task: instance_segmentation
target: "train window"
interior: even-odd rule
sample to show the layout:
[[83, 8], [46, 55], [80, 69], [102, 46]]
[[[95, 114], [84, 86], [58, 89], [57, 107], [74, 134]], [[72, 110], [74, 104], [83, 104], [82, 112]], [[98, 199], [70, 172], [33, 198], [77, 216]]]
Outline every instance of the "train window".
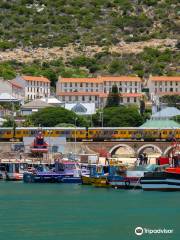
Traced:
[[114, 131], [114, 134], [118, 134], [118, 131]]
[[11, 134], [11, 131], [8, 131], [6, 132], [8, 136], [9, 135]]
[[21, 131], [16, 131], [17, 134], [21, 134]]
[[93, 134], [93, 131], [89, 131], [90, 134]]
[[167, 134], [167, 131], [163, 131], [163, 134]]
[[56, 131], [55, 134], [60, 134], [60, 131]]

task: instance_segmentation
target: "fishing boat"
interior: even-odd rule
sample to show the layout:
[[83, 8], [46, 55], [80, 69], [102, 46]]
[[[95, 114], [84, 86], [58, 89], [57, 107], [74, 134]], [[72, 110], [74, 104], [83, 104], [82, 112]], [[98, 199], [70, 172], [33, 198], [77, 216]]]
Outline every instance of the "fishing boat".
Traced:
[[54, 169], [50, 169], [46, 166], [39, 166], [36, 170], [32, 172], [28, 172], [24, 173], [23, 178], [24, 182], [27, 183], [37, 183], [35, 182], [44, 183], [81, 183], [80, 169], [79, 168], [76, 162], [70, 161], [66, 161], [60, 160], [62, 161], [56, 161], [54, 167], [55, 165]]
[[11, 181], [21, 181], [23, 180], [23, 176], [24, 172], [26, 172], [28, 168], [28, 164], [27, 163], [17, 162], [3, 162], [5, 163], [0, 163], [0, 169], [1, 175], [2, 175], [4, 180]]
[[121, 167], [118, 165], [104, 165], [106, 166], [101, 166], [100, 171], [100, 172], [98, 171], [96, 176], [92, 177], [92, 185], [96, 187], [103, 187], [107, 188], [108, 187], [112, 187], [112, 184], [111, 184], [114, 180], [118, 181], [122, 181], [124, 180], [124, 176], [121, 176], [120, 173], [119, 168]]
[[140, 182], [142, 186], [142, 189], [148, 191], [152, 190], [169, 191], [180, 191], [180, 167], [175, 167], [177, 168], [171, 167], [169, 168], [168, 168], [164, 171], [160, 172], [146, 173], [144, 177], [141, 178]]
[[171, 164], [172, 166], [168, 168], [167, 168], [163, 171], [152, 172], [148, 172], [141, 178], [140, 182], [142, 186], [142, 189], [146, 191], [154, 190], [167, 191], [180, 191], [180, 146], [178, 142], [175, 142], [173, 146], [172, 153]]
[[115, 175], [111, 178], [110, 183], [114, 188], [123, 188], [127, 189], [138, 188], [142, 188], [141, 183], [140, 181], [146, 172], [150, 172], [161, 171], [169, 166], [170, 165], [161, 165], [161, 166], [154, 164], [150, 164], [146, 166], [141, 166], [135, 167], [131, 169], [125, 169], [124, 167], [119, 169], [119, 173], [118, 176]]
[[102, 186], [107, 186], [106, 181], [107, 183], [107, 178], [109, 170], [108, 167], [110, 166], [106, 165], [96, 164], [91, 164], [93, 165], [89, 165], [89, 169], [90, 173], [88, 174], [82, 174], [81, 179], [82, 177], [82, 184], [87, 185]]

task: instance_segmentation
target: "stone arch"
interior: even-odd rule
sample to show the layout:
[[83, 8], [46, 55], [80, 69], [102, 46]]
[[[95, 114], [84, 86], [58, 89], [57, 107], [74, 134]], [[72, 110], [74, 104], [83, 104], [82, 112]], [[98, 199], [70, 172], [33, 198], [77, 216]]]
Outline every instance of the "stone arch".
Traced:
[[154, 144], [144, 144], [146, 145], [142, 145], [137, 151], [138, 155], [142, 152], [141, 151], [149, 147], [151, 147], [159, 151], [160, 154], [162, 155], [163, 152], [162, 152], [161, 148]]
[[125, 147], [131, 149], [133, 153], [135, 153], [135, 149], [134, 151], [133, 147], [129, 146], [131, 145], [125, 144], [118, 144], [114, 146], [109, 150], [109, 152], [112, 156], [113, 153], [115, 153], [115, 151], [119, 149], [121, 147]]
[[174, 148], [174, 146], [170, 146], [166, 148], [164, 152], [164, 154], [165, 156], [169, 154], [168, 153]]

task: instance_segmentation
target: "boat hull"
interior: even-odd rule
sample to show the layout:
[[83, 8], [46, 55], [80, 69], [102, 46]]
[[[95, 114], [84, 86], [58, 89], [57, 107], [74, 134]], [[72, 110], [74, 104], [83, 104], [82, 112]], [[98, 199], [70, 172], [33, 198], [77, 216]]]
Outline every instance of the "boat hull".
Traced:
[[82, 179], [79, 177], [65, 177], [61, 179], [61, 182], [64, 183], [68, 184], [71, 183], [81, 184], [82, 183]]
[[143, 190], [148, 191], [157, 191], [155, 190], [162, 191], [180, 191], [180, 174], [173, 173], [167, 172], [158, 172], [156, 173], [152, 173], [146, 174], [143, 178], [142, 177], [140, 182], [143, 189]]
[[85, 175], [87, 176], [84, 175], [82, 176], [81, 177], [83, 186], [84, 185], [92, 185], [94, 183], [95, 179], [94, 177], [89, 176]]
[[93, 181], [92, 185], [96, 187], [100, 187], [107, 188], [111, 187], [111, 186], [107, 178], [108, 177], [96, 177], [98, 178], [94, 177], [93, 180]]

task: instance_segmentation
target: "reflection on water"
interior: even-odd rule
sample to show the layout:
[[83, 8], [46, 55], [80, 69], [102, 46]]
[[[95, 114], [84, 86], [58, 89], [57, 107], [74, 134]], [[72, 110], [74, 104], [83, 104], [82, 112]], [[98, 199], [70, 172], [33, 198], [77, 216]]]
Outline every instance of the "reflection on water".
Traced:
[[[90, 186], [55, 184], [27, 184], [12, 182], [0, 182], [0, 187], [1, 191], [0, 198], [0, 239], [33, 240], [39, 239], [46, 240], [56, 239], [65, 240], [101, 240], [136, 239], [134, 232], [135, 227], [139, 226], [151, 228], [173, 228], [175, 232], [169, 239], [179, 239], [177, 234], [180, 234], [179, 226], [180, 206], [179, 202], [180, 192], [171, 193], [165, 192], [144, 192], [141, 190], [130, 190], [98, 189]], [[165, 238], [162, 234], [158, 239], [163, 239]], [[142, 236], [141, 239], [147, 239]]]

